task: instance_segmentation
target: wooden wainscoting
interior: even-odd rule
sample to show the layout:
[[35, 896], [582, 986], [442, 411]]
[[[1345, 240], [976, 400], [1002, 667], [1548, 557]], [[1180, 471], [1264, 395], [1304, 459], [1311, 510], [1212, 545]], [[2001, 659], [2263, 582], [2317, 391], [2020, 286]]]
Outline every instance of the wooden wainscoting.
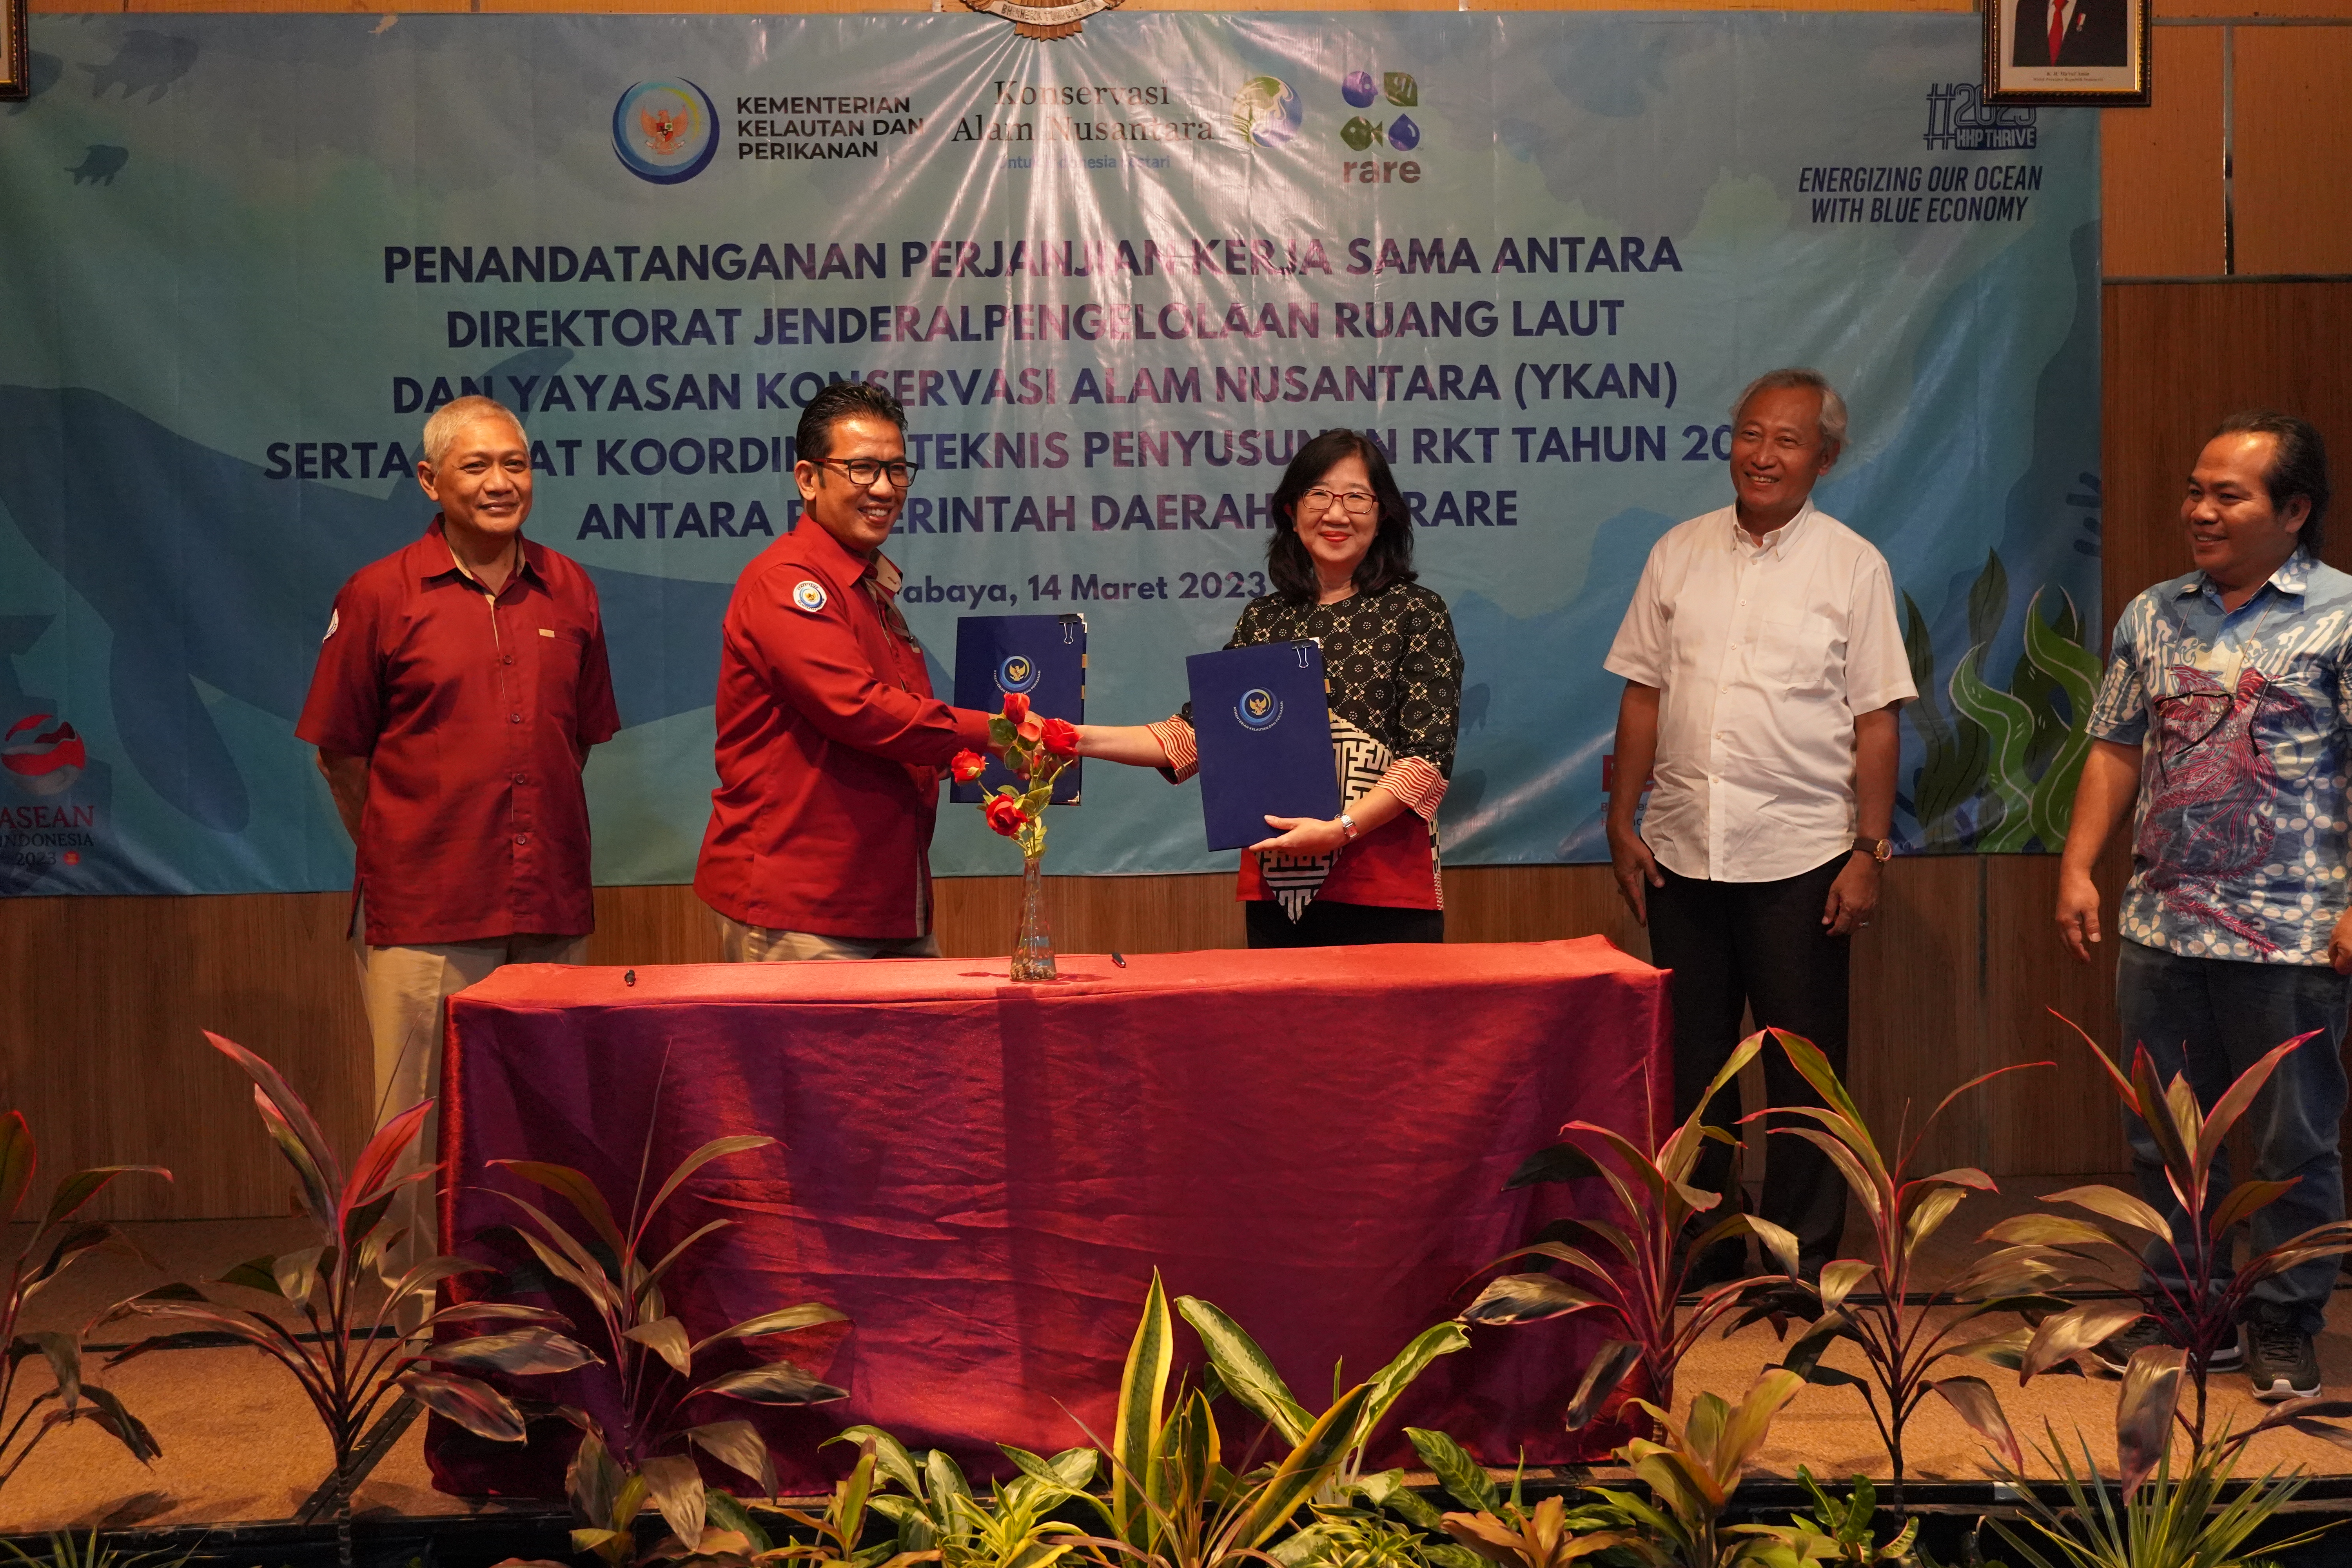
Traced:
[[[356, 1139], [369, 1115], [368, 1054], [340, 893], [174, 898], [48, 898], [0, 901], [0, 971], [16, 978], [11, 1005], [0, 1011], [0, 1101], [27, 1113], [51, 1173], [96, 1163], [161, 1163], [175, 1172], [176, 1184], [124, 1182], [105, 1206], [115, 1218], [209, 1217], [284, 1212], [292, 1191], [236, 1070], [203, 1045], [200, 1031], [213, 1028], [268, 1056], [309, 1100], [335, 1137]], [[1873, 1122], [1892, 1129], [1909, 1102], [1916, 1119], [1961, 1079], [2009, 1061], [2056, 1057], [2062, 1067], [2004, 1083], [1947, 1121], [1923, 1157], [2003, 1173], [2115, 1170], [2121, 1148], [2104, 1089], [2042, 1009], [2057, 1005], [2105, 1038], [2110, 970], [2085, 971], [2062, 956], [2049, 932], [2055, 862], [2041, 858], [1899, 859], [1889, 868], [1883, 916], [1856, 945], [1853, 1082]], [[1066, 952], [1182, 951], [1241, 945], [1242, 919], [1227, 876], [1051, 878], [1049, 892], [1057, 943]], [[1455, 941], [1541, 941], [1598, 932], [1643, 957], [1647, 946], [1601, 867], [1486, 867], [1448, 872], [1449, 936]], [[712, 962], [718, 946], [710, 914], [686, 887], [601, 888], [592, 960], [614, 965]], [[950, 879], [940, 884], [942, 945], [957, 957], [1001, 955], [1010, 944], [1017, 878]], [[1432, 1042], [1433, 1070], [1443, 1070], [1443, 1042]]]

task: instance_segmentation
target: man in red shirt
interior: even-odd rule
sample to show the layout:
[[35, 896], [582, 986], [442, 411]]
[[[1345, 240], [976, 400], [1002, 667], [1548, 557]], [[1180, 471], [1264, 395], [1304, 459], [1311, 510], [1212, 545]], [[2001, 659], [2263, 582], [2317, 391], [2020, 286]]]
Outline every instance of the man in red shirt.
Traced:
[[834, 383], [811, 400], [799, 421], [794, 477], [806, 508], [800, 526], [762, 551], [741, 574], [725, 617], [717, 709], [717, 787], [694, 884], [719, 918], [730, 962], [937, 956], [928, 857], [941, 769], [957, 752], [988, 745], [988, 715], [934, 700], [922, 652], [894, 602], [900, 573], [879, 551], [901, 511], [915, 468], [905, 458], [903, 407], [891, 395], [864, 383]]
[[[312, 744], [356, 850], [363, 996], [373, 1040], [379, 1122], [438, 1090], [445, 998], [508, 963], [581, 963], [593, 924], [587, 810], [581, 775], [589, 750], [619, 729], [594, 586], [577, 563], [521, 536], [533, 498], [529, 444], [515, 416], [492, 399], [470, 395], [445, 405], [426, 422], [417, 481], [442, 510], [420, 540], [356, 573], [339, 592], [296, 735]], [[435, 1235], [429, 1183], [404, 1189], [413, 1252], [430, 1254]], [[421, 1166], [436, 1144], [430, 1122], [405, 1168]]]

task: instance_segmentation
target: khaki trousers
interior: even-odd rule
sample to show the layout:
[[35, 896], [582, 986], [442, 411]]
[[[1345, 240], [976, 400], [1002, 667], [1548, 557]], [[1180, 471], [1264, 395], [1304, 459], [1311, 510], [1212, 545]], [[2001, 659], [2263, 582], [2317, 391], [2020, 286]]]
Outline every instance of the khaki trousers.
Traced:
[[857, 939], [769, 929], [747, 924], [713, 911], [719, 924], [724, 961], [731, 963], [758, 963], [859, 960], [884, 958], [936, 958], [941, 955], [936, 934], [907, 939]]
[[[480, 942], [372, 948], [355, 936], [354, 943], [373, 1052], [376, 1126], [439, 1091], [446, 999], [509, 963], [580, 963], [585, 960], [586, 937], [520, 935]], [[443, 1182], [466, 1179], [465, 1173], [443, 1172], [439, 1180], [426, 1179], [404, 1186], [385, 1217], [383, 1235], [406, 1232], [395, 1246], [386, 1250], [383, 1268], [394, 1277], [438, 1251], [437, 1192]], [[437, 1109], [395, 1169], [395, 1177], [423, 1169], [437, 1161]]]

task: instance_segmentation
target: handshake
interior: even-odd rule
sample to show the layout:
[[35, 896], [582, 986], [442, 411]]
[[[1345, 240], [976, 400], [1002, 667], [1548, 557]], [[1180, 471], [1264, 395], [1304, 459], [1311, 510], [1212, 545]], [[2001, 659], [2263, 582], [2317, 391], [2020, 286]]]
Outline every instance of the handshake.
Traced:
[[[1034, 713], [1026, 695], [1007, 693], [1001, 711], [991, 718], [989, 750], [1002, 754], [1007, 771], [1026, 784], [1025, 792], [1007, 784], [983, 798], [980, 807], [992, 831], [1018, 842], [1026, 859], [1043, 855], [1045, 833], [1044, 814], [1052, 798], [1054, 780], [1080, 752], [1077, 729], [1066, 721]], [[976, 783], [987, 769], [988, 759], [979, 752], [960, 751], [950, 763], [950, 775], [959, 783]]]

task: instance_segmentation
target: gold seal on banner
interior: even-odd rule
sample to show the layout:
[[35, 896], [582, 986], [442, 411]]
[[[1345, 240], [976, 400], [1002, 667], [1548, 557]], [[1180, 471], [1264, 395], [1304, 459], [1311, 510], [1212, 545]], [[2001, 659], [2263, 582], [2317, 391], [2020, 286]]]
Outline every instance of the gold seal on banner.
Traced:
[[1013, 22], [1018, 36], [1045, 40], [1061, 39], [1082, 32], [1085, 17], [1117, 8], [1124, 0], [1078, 0], [1072, 4], [1048, 5], [1024, 4], [1016, 0], [961, 0], [968, 8]]

